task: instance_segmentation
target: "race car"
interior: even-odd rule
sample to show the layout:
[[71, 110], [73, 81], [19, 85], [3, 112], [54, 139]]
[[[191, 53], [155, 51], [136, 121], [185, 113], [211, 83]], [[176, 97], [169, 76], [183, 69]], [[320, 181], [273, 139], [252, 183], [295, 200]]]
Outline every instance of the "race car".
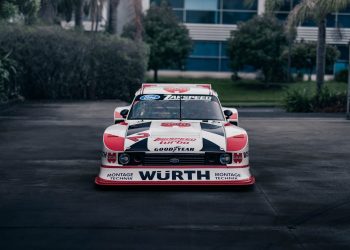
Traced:
[[238, 126], [238, 113], [236, 109], [222, 107], [217, 94], [212, 88], [210, 84], [144, 84], [136, 93], [131, 106], [116, 108], [114, 114], [114, 125], [109, 126], [104, 132], [103, 137], [102, 162], [99, 174], [95, 179], [96, 185], [236, 185], [252, 185], [256, 181], [250, 171], [249, 160], [249, 147], [247, 131]]

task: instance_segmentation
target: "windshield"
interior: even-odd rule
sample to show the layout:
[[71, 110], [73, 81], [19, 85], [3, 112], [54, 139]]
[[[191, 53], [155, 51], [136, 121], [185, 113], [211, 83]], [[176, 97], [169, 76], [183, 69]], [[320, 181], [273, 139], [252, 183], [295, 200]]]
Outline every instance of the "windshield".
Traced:
[[219, 103], [217, 97], [205, 95], [138, 95], [135, 100], [130, 111], [128, 118], [130, 120], [169, 120], [224, 120], [223, 114]]

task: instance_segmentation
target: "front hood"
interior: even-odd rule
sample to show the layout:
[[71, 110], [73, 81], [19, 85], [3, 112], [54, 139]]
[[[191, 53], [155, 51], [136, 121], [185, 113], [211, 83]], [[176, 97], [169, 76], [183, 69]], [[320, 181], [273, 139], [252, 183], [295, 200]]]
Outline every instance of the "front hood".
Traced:
[[189, 153], [214, 151], [212, 152], [224, 151], [226, 146], [225, 137], [225, 133], [221, 122], [178, 122], [156, 121], [145, 122], [129, 125], [125, 140], [125, 151], [148, 151], [160, 153]]

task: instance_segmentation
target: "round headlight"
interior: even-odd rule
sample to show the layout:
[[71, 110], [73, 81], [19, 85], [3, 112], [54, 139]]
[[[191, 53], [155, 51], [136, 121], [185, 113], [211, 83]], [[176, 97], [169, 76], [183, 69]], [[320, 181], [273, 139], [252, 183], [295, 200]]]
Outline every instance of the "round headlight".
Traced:
[[129, 163], [130, 161], [130, 156], [128, 154], [124, 153], [123, 153], [119, 155], [119, 163], [125, 165]]
[[229, 154], [225, 153], [226, 154], [222, 154], [220, 155], [220, 159], [219, 159], [221, 164], [226, 165], [224, 164], [229, 164], [231, 160], [231, 158]]

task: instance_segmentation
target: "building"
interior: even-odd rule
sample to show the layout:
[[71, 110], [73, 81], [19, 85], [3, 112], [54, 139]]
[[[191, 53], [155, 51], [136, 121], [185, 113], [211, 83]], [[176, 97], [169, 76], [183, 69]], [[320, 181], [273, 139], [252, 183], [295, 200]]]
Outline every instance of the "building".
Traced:
[[[185, 72], [209, 72], [212, 76], [216, 71], [216, 76], [224, 75], [228, 77], [230, 70], [229, 63], [229, 59], [226, 54], [226, 48], [227, 40], [230, 36], [231, 31], [236, 30], [239, 22], [247, 21], [256, 15], [262, 15], [265, 11], [265, 0], [256, 0], [254, 4], [250, 6], [245, 5], [243, 0], [167, 0], [172, 8], [174, 13], [178, 18], [189, 30], [190, 35], [193, 41], [193, 50], [186, 63], [185, 68]], [[327, 43], [336, 45], [341, 52], [341, 56], [338, 61], [334, 66], [334, 72], [338, 71], [347, 67], [349, 55], [348, 44], [350, 40], [350, 7], [338, 13], [334, 13], [329, 16], [327, 20]], [[118, 33], [121, 33], [124, 25], [131, 20], [134, 14], [133, 9], [131, 6], [133, 1], [140, 1], [144, 12], [149, 8], [151, 4], [159, 4], [162, 0], [120, 0], [118, 11]], [[298, 33], [297, 40], [313, 41], [317, 41], [317, 27], [312, 22], [305, 22], [297, 28]], [[276, 16], [282, 21], [286, 19], [290, 11], [301, 0], [287, 0], [285, 4], [280, 10], [276, 12]], [[167, 73], [183, 74], [183, 71], [170, 71]], [[109, 11], [104, 10], [105, 14]]]
[[[245, 5], [243, 0], [168, 0], [180, 22], [184, 23], [189, 30], [190, 35], [194, 43], [194, 47], [185, 67], [185, 71], [202, 71], [225, 72], [230, 71], [229, 62], [226, 52], [226, 42], [232, 31], [237, 29], [237, 24], [248, 20], [254, 16], [265, 13], [265, 0], [258, 0], [251, 6]], [[349, 56], [348, 44], [350, 40], [350, 7], [342, 12], [331, 14], [327, 20], [327, 43], [336, 45], [341, 52], [341, 56], [333, 68], [337, 71], [346, 68]], [[313, 41], [317, 41], [317, 28], [314, 23], [309, 22], [305, 22], [297, 28], [298, 33], [297, 40]], [[289, 0], [276, 12], [276, 16], [282, 21], [286, 19], [290, 11], [301, 0]], [[151, 3], [158, 4], [162, 0], [150, 0]]]

